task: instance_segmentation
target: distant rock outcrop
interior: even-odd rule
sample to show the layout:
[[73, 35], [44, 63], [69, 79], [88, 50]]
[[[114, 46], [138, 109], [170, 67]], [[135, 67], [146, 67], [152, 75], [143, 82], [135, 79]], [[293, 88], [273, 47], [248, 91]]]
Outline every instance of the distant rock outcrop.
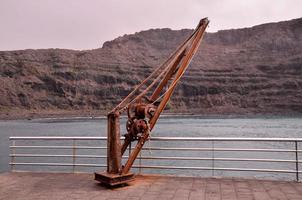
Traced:
[[[176, 90], [169, 107], [171, 112], [189, 112], [203, 114], [302, 114], [302, 18], [289, 21], [259, 25], [249, 28], [219, 31], [215, 33], [207, 33], [191, 65]], [[89, 110], [101, 110], [105, 111], [111, 108], [130, 92], [136, 84], [150, 73], [154, 68], [164, 61], [193, 30], [153, 29], [125, 36], [104, 43], [103, 47], [99, 49], [83, 51], [56, 49], [5, 51], [0, 51], [0, 109], [2, 113], [17, 109], [22, 110], [77, 110], [81, 112]]]

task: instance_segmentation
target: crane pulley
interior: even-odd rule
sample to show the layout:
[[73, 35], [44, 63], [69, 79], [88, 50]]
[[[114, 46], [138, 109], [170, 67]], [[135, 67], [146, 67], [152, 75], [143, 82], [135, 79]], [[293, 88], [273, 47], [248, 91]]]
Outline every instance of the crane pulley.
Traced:
[[[145, 79], [138, 85], [134, 89], [126, 98], [111, 111], [107, 114], [107, 172], [95, 173], [95, 179], [107, 185], [112, 186], [117, 185], [131, 181], [134, 179], [134, 174], [129, 172], [132, 166], [143, 146], [150, 136], [151, 132], [155, 125], [160, 115], [165, 108], [174, 91], [177, 84], [189, 65], [199, 46], [205, 33], [205, 31], [209, 23], [208, 19], [206, 18], [200, 20], [198, 25], [191, 35], [178, 47], [164, 63], [157, 68]], [[127, 110], [128, 119], [126, 123], [126, 131], [125, 138], [122, 145], [120, 138], [120, 115]], [[122, 165], [122, 157], [128, 147], [131, 149], [131, 142], [133, 142], [137, 140], [137, 144], [131, 152], [128, 159], [124, 165]]]

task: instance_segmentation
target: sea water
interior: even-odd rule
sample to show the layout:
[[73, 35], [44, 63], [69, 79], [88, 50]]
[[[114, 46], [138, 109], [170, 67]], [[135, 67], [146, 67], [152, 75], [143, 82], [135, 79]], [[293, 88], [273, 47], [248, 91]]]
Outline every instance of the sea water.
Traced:
[[[260, 117], [244, 118], [240, 117], [226, 118], [208, 118], [197, 116], [170, 116], [160, 118], [153, 131], [151, 137], [161, 136], [178, 137], [239, 137], [302, 138], [302, 118], [296, 117]], [[59, 119], [50, 118], [46, 119], [22, 120], [0, 121], [0, 172], [10, 171], [9, 161], [10, 162], [9, 154], [13, 152], [8, 148], [12, 141], [8, 141], [10, 136], [106, 136], [107, 125], [106, 118], [96, 118], [92, 119], [84, 118], [71, 118]], [[164, 156], [173, 157], [177, 157], [224, 158], [281, 159], [294, 160], [296, 155], [292, 152], [278, 153], [241, 152], [183, 151], [149, 151], [147, 147], [193, 147], [216, 148], [261, 148], [284, 149], [295, 149], [294, 142], [199, 142], [195, 141], [185, 142], [150, 141], [145, 144], [146, 150], [142, 152], [143, 156], [152, 157]], [[249, 162], [237, 161], [214, 161], [210, 160], [137, 160], [135, 164], [150, 165], [207, 167], [208, 168], [241, 168], [264, 169], [277, 169], [296, 170], [296, 163]], [[249, 172], [214, 170], [177, 170], [155, 169], [146, 169], [140, 170], [134, 169], [135, 172], [165, 174], [197, 176], [238, 176], [262, 178], [295, 179], [296, 174], [256, 172]], [[43, 154], [66, 155], [70, 155], [73, 151], [69, 149], [55, 149], [51, 150], [47, 149], [36, 150], [18, 149], [13, 153]], [[53, 162], [68, 163], [73, 163], [72, 158], [33, 158], [28, 157], [24, 158], [16, 158], [15, 162], [43, 162], [49, 163]], [[71, 171], [73, 167], [21, 166], [14, 166], [18, 170], [43, 171]], [[16, 141], [16, 145], [72, 145], [71, 141]], [[77, 158], [76, 163], [85, 163], [106, 164], [106, 159], [101, 159]], [[106, 155], [106, 150], [77, 150], [77, 154], [87, 155]], [[76, 145], [95, 146], [106, 146], [106, 141], [79, 141]], [[92, 172], [98, 170], [105, 170], [104, 168], [90, 167], [76, 167], [75, 171], [81, 171]], [[121, 118], [121, 132], [125, 134], [125, 124], [126, 118]], [[299, 144], [299, 148], [302, 148], [302, 144]]]

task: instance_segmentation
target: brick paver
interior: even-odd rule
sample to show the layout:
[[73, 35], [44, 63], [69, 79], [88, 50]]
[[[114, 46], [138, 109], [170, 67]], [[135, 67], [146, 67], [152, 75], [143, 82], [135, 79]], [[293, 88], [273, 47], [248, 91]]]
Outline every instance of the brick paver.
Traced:
[[70, 199], [93, 200], [119, 200], [123, 199], [132, 200], [166, 200], [170, 199], [175, 200], [302, 200], [302, 183], [279, 181], [273, 181], [250, 179], [226, 178], [197, 178], [181, 177], [159, 176], [137, 176], [136, 180], [125, 187], [107, 189], [93, 179], [93, 174], [78, 174], [56, 173], [23, 173], [4, 173], [0, 174], [0, 200], [66, 200]]

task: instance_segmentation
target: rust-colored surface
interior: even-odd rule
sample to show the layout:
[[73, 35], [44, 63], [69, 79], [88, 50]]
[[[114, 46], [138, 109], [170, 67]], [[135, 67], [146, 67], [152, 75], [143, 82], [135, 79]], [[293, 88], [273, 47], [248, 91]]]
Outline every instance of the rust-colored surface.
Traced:
[[302, 183], [279, 181], [272, 181], [223, 178], [189, 178], [161, 176], [137, 176], [136, 180], [130, 183], [129, 186], [112, 189], [108, 189], [104, 187], [96, 181], [91, 181], [93, 174], [68, 174], [46, 173], [4, 173], [0, 175], [0, 199], [3, 200], [67, 200], [71, 199], [92, 200], [169, 200], [226, 200], [302, 200]]
[[[147, 139], [148, 139], [160, 115], [165, 108], [171, 97], [176, 86], [188, 67], [200, 44], [210, 21], [206, 18], [205, 18], [200, 20], [200, 21], [196, 28], [192, 33], [165, 62], [152, 72], [149, 76], [133, 89], [128, 96], [123, 99], [121, 103], [116, 106], [108, 115], [107, 165], [107, 172], [95, 173], [95, 180], [97, 180], [108, 185], [117, 185], [120, 179], [120, 183], [128, 182], [125, 175], [129, 173], [132, 166]], [[128, 119], [126, 125], [127, 132], [125, 135], [125, 139], [122, 145], [120, 143], [120, 129], [119, 116], [127, 109]], [[137, 140], [136, 146], [130, 154], [128, 159], [124, 165], [121, 162], [123, 154], [129, 146], [129, 150], [131, 151], [131, 142], [135, 141]], [[115, 178], [111, 178], [113, 175]]]
[[135, 176], [134, 175], [133, 173], [124, 174], [120, 174], [116, 173], [116, 174], [105, 172], [95, 172], [95, 180], [96, 180], [104, 184], [109, 187], [116, 186], [120, 186], [125, 183], [130, 183], [128, 182], [134, 181]]
[[107, 117], [107, 167], [107, 172], [110, 173], [115, 173], [115, 174], [119, 173], [119, 172], [121, 168], [121, 158], [122, 160], [120, 137], [120, 122], [119, 113], [109, 113]]

